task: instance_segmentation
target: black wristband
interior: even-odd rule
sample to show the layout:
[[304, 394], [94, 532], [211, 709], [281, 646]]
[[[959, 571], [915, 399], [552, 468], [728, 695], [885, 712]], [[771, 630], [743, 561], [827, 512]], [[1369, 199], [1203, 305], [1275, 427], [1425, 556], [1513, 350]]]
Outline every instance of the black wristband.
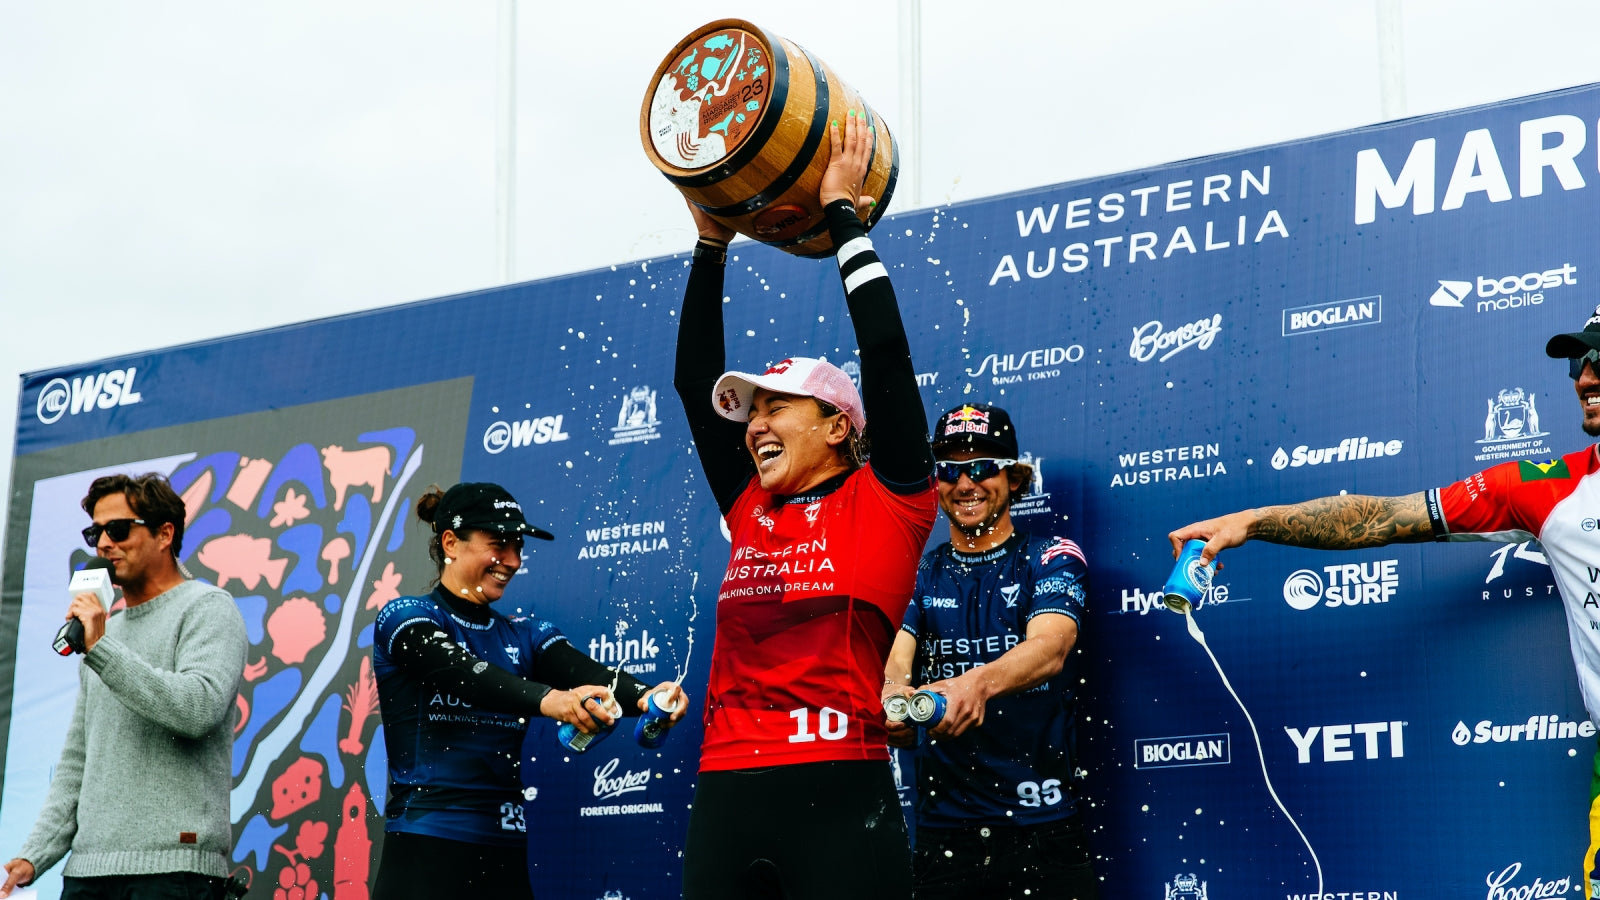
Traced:
[[726, 246], [718, 246], [702, 238], [695, 246], [692, 253], [692, 257], [695, 262], [705, 261], [721, 265], [726, 264]]

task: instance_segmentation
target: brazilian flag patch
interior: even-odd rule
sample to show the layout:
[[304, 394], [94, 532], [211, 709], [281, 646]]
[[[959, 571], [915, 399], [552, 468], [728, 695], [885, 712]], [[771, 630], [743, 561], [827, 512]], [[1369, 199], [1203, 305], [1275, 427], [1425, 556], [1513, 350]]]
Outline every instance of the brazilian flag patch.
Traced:
[[1552, 479], [1566, 479], [1571, 477], [1567, 466], [1564, 460], [1553, 459], [1543, 462], [1536, 462], [1524, 460], [1519, 462], [1519, 471], [1523, 482]]

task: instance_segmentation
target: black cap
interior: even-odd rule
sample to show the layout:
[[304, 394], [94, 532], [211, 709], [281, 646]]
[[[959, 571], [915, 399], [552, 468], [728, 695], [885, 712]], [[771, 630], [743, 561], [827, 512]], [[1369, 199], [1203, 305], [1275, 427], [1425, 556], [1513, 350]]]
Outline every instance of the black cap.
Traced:
[[1600, 306], [1591, 314], [1581, 332], [1559, 334], [1549, 339], [1546, 348], [1547, 357], [1571, 359], [1581, 357], [1593, 350], [1600, 350]]
[[518, 533], [545, 540], [553, 540], [553, 534], [529, 524], [524, 517], [521, 506], [504, 488], [492, 483], [461, 483], [447, 490], [435, 510], [433, 529], [437, 534], [445, 530], [475, 529], [503, 533]]
[[983, 404], [979, 405], [962, 405], [943, 414], [935, 424], [931, 444], [936, 456], [943, 452], [970, 450], [996, 453], [1003, 458], [1014, 459], [1019, 456], [1019, 450], [1014, 428], [1007, 412], [996, 406]]

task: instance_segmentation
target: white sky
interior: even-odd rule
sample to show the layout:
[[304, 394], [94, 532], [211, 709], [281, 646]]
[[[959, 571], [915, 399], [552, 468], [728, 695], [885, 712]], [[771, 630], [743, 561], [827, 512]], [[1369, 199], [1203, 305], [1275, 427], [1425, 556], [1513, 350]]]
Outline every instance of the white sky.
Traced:
[[[494, 285], [496, 2], [156, 1], [134, 4], [58, 1], [0, 3], [0, 364], [12, 380], [0, 392], [0, 484], [9, 484], [19, 373]], [[1350, 128], [1380, 121], [1375, 0], [1125, 0], [1119, 3], [930, 0], [923, 6], [923, 143], [923, 205], [935, 205]], [[897, 2], [613, 2], [520, 4], [517, 280], [538, 278], [687, 249], [694, 237], [679, 196], [645, 159], [636, 130], [639, 106], [655, 67], [681, 36], [715, 17], [742, 16], [809, 48], [870, 100], [893, 130], [900, 121]], [[1402, 0], [1406, 109], [1413, 116], [1600, 80], [1600, 3], [1541, 0]]]

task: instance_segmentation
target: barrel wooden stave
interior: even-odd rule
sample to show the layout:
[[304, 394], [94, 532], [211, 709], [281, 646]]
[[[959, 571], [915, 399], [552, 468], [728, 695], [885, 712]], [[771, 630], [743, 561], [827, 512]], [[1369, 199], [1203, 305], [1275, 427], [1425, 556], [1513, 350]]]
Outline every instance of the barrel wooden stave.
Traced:
[[[897, 152], [887, 125], [831, 68], [788, 39], [773, 35], [743, 20], [722, 20], [697, 30], [678, 44], [657, 71], [650, 90], [654, 93], [668, 67], [695, 42], [725, 29], [737, 28], [761, 39], [774, 68], [773, 97], [783, 85], [784, 103], [768, 105], [761, 116], [778, 116], [776, 122], [760, 121], [751, 133], [713, 164], [698, 170], [684, 170], [662, 160], [650, 141], [650, 94], [641, 113], [641, 137], [654, 164], [688, 198], [725, 225], [757, 240], [800, 256], [829, 256], [835, 251], [817, 195], [831, 151], [827, 130], [829, 122], [840, 121], [852, 110], [867, 117], [874, 128], [872, 156], [863, 191], [878, 201], [867, 217], [869, 229], [887, 208], [897, 175]], [[765, 139], [758, 148], [748, 145], [765, 131]], [[784, 66], [779, 79], [776, 66]], [[743, 157], [738, 166], [728, 164]]]

